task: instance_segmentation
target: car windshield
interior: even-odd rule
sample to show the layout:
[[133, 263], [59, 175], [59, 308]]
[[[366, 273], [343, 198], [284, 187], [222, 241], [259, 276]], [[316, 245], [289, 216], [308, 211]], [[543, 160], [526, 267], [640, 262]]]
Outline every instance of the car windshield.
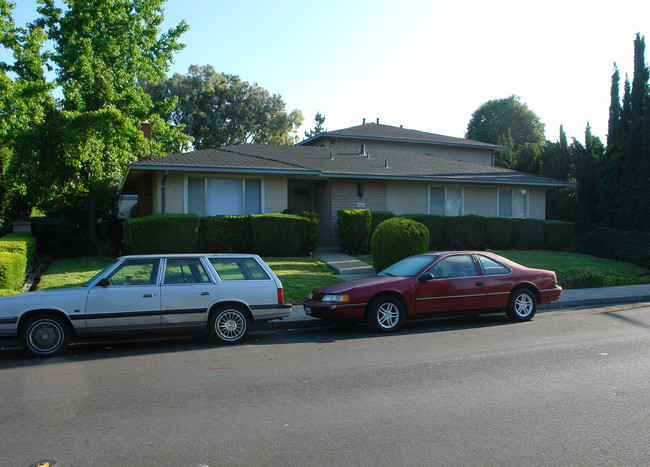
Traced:
[[107, 266], [89, 280], [85, 283], [84, 282], [83, 287], [89, 287], [98, 279], [106, 273], [108, 269], [112, 268], [117, 260]]
[[424, 256], [412, 256], [404, 259], [379, 272], [377, 276], [408, 277], [415, 275], [438, 258], [438, 256], [430, 255]]

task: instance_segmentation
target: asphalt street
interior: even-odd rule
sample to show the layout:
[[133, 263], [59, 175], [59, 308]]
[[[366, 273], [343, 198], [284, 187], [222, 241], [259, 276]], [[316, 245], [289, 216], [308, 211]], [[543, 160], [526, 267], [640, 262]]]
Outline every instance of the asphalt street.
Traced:
[[252, 333], [247, 341], [238, 346], [215, 346], [203, 337], [75, 344], [63, 356], [45, 360], [29, 359], [17, 348], [0, 349], [0, 466], [28, 466], [45, 459], [59, 466], [116, 465], [210, 466], [233, 465], [483, 465], [592, 465], [650, 466], [650, 303], [597, 308], [545, 311], [526, 323], [511, 323], [501, 315], [407, 323], [398, 334], [376, 335], [363, 326], [286, 329]]

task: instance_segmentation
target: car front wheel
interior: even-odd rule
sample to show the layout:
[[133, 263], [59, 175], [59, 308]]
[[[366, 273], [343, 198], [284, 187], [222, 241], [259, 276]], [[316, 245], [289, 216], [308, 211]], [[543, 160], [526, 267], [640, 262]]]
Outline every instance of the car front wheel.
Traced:
[[64, 351], [68, 344], [70, 339], [70, 329], [64, 319], [54, 314], [42, 314], [30, 318], [21, 329], [20, 338], [23, 347], [30, 355], [40, 357], [49, 357], [60, 353]]
[[511, 294], [506, 312], [507, 316], [512, 320], [517, 321], [528, 321], [534, 317], [536, 310], [536, 300], [532, 292], [526, 289], [521, 288], [516, 290]]
[[375, 331], [382, 332], [390, 332], [398, 330], [402, 325], [404, 317], [404, 313], [401, 303], [396, 299], [392, 297], [380, 297], [371, 301], [368, 311], [367, 319], [368, 323]]
[[217, 310], [211, 315], [209, 323], [209, 331], [211, 336], [220, 343], [231, 344], [239, 342], [246, 336], [248, 329], [249, 319], [246, 313], [240, 307], [234, 306], [226, 306]]

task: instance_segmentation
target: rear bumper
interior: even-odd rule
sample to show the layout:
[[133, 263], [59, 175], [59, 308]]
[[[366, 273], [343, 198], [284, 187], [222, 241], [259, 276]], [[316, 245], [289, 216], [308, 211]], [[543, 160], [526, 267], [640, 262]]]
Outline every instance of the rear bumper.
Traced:
[[559, 286], [551, 289], [539, 290], [540, 296], [540, 304], [544, 304], [551, 303], [557, 301], [560, 297], [563, 289]]

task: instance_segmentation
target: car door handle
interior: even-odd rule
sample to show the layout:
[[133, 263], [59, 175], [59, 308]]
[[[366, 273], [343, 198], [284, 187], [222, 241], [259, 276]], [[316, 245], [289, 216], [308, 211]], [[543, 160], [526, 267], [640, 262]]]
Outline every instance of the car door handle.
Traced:
[[484, 282], [479, 282], [481, 281], [477, 282], [474, 284], [477, 286], [483, 286], [484, 284]]
[[200, 295], [205, 296], [210, 295], [210, 292], [202, 291], [204, 292], [200, 292]]
[[150, 293], [146, 293], [141, 296], [144, 298], [150, 298], [154, 296], [156, 294]]

